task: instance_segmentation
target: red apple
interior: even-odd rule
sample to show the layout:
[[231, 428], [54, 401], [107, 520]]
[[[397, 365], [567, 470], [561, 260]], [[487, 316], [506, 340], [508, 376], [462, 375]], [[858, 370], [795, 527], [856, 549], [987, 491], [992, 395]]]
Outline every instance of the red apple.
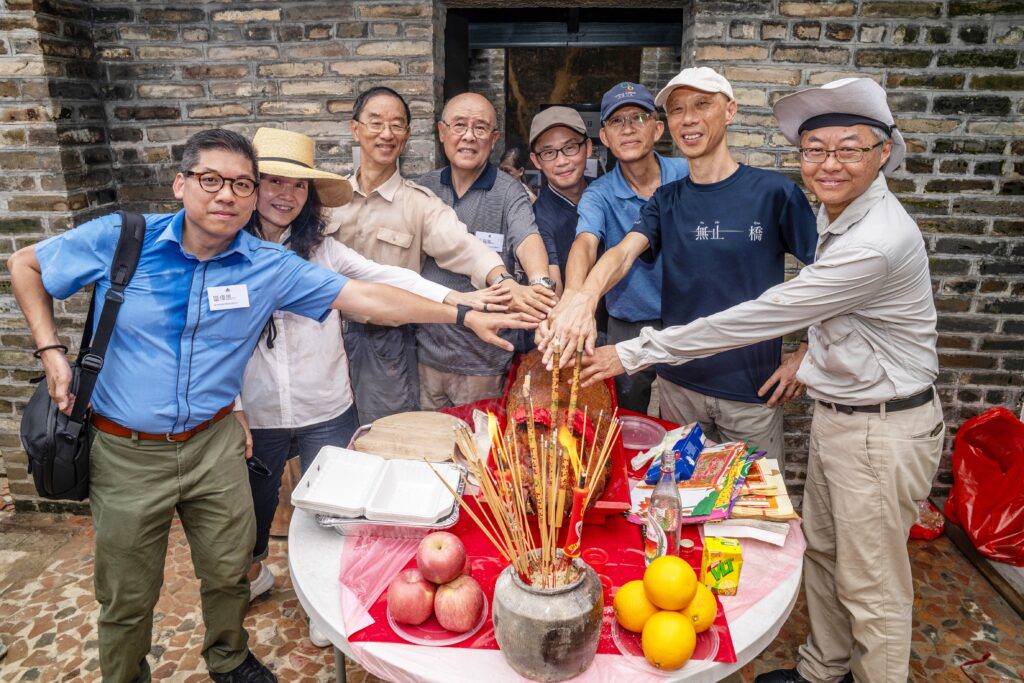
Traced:
[[479, 584], [472, 577], [463, 575], [448, 583], [442, 585], [437, 588], [434, 601], [435, 615], [441, 626], [450, 631], [461, 633], [471, 630], [478, 622], [484, 606], [484, 594]]
[[399, 573], [389, 586], [387, 596], [387, 606], [394, 620], [400, 623], [418, 625], [426, 621], [432, 614], [435, 597], [435, 588], [433, 584], [426, 580], [418, 569], [410, 568]]
[[426, 579], [437, 584], [447, 583], [459, 576], [463, 569], [466, 559], [466, 550], [461, 540], [453, 534], [441, 531], [432, 533], [423, 538], [418, 547], [416, 556], [418, 568]]

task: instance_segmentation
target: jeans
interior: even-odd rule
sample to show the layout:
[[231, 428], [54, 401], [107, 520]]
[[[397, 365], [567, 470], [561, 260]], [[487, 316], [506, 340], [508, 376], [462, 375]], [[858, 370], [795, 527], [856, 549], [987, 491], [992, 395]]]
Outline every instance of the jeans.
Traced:
[[261, 461], [270, 472], [267, 477], [249, 470], [249, 481], [251, 489], [256, 522], [256, 540], [252, 555], [254, 563], [267, 558], [270, 529], [278, 506], [281, 481], [286, 462], [297, 450], [303, 473], [307, 470], [322, 447], [328, 445], [346, 447], [357, 427], [355, 407], [351, 407], [342, 414], [327, 421], [298, 428], [252, 429], [253, 445], [253, 456]]

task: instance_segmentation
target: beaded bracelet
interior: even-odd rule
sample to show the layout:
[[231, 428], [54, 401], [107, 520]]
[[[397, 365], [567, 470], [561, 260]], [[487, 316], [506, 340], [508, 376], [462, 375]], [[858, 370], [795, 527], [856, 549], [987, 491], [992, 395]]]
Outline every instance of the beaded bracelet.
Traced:
[[33, 352], [33, 356], [37, 359], [41, 359], [41, 354], [47, 350], [56, 349], [61, 349], [63, 353], [67, 353], [69, 349], [66, 345], [60, 344], [53, 344], [38, 348]]

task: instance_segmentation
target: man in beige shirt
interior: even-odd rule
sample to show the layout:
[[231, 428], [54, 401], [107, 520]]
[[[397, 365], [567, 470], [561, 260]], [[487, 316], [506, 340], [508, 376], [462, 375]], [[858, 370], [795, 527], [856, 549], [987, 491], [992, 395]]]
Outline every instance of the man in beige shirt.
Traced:
[[773, 109], [785, 138], [799, 146], [803, 183], [819, 198], [817, 258], [793, 279], [768, 290], [758, 298], [683, 326], [645, 331], [636, 339], [596, 350], [582, 374], [587, 383], [659, 362], [679, 364], [809, 326], [809, 349], [796, 375], [815, 403], [803, 507], [807, 547], [803, 574], [812, 634], [799, 651], [798, 668], [761, 674], [758, 683], [862, 681], [903, 683], [908, 677], [913, 601], [912, 577], [906, 543], [918, 501], [928, 495], [941, 453], [944, 433], [942, 410], [933, 383], [938, 373], [936, 319], [925, 246], [918, 226], [888, 189], [884, 174], [897, 168], [907, 149], [886, 103], [885, 91], [869, 78], [844, 79], [781, 98]]
[[[353, 178], [353, 201], [330, 212], [327, 233], [365, 257], [382, 264], [402, 266], [419, 273], [428, 255], [443, 267], [470, 277], [474, 287], [485, 288], [507, 274], [500, 256], [471, 234], [452, 210], [427, 189], [402, 177], [397, 162], [410, 136], [410, 111], [404, 99], [390, 88], [374, 87], [358, 95], [350, 123], [351, 136], [360, 148], [360, 164]], [[347, 320], [345, 338], [360, 424], [368, 424], [383, 416], [420, 408], [414, 329], [410, 326], [384, 327]], [[503, 281], [494, 300], [515, 304], [529, 294], [509, 281]], [[504, 304], [489, 306], [492, 311], [507, 310]]]

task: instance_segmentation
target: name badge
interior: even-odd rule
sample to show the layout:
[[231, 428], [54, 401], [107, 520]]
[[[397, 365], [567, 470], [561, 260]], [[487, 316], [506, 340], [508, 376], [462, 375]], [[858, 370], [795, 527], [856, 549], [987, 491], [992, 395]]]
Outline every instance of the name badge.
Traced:
[[250, 307], [249, 301], [247, 287], [244, 283], [239, 285], [219, 286], [207, 287], [210, 311], [216, 311]]
[[474, 235], [489, 248], [499, 253], [503, 251], [504, 235], [499, 233], [495, 233], [480, 231], [476, 231]]

